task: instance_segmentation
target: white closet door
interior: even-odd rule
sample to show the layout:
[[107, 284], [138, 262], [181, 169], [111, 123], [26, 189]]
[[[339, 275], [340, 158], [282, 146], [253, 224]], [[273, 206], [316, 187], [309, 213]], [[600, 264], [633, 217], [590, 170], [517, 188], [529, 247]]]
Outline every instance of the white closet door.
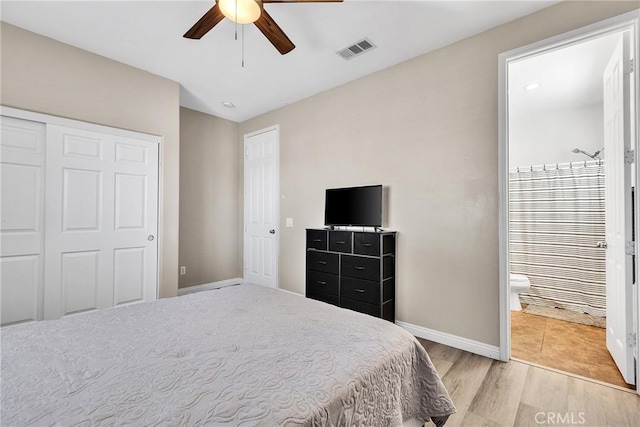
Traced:
[[5, 325], [28, 321], [39, 320], [43, 314], [41, 306], [43, 267], [44, 148], [45, 124], [1, 116], [0, 124], [1, 131], [0, 148], [0, 276], [1, 324]]
[[47, 125], [46, 184], [46, 280], [44, 300], [44, 319], [53, 319], [70, 314], [106, 308], [122, 304], [156, 299], [157, 286], [158, 144], [144, 141], [52, 125]]

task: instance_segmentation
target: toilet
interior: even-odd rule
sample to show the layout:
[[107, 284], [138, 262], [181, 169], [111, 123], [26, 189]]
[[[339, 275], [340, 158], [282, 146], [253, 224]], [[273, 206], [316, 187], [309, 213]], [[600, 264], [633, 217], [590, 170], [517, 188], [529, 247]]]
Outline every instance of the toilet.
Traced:
[[510, 307], [512, 311], [521, 311], [522, 309], [521, 302], [520, 304], [519, 294], [529, 289], [530, 287], [530, 282], [527, 276], [519, 274], [510, 274], [510, 288], [511, 296]]

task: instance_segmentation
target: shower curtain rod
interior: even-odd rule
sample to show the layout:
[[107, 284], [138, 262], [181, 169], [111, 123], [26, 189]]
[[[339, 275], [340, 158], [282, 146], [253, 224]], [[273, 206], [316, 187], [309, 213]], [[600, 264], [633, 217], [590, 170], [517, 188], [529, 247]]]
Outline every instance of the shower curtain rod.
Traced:
[[594, 160], [574, 162], [556, 163], [536, 165], [511, 167], [509, 170], [511, 172], [538, 171], [558, 169], [571, 169], [577, 167], [586, 167], [599, 166], [604, 164], [604, 160], [600, 159], [598, 160]]

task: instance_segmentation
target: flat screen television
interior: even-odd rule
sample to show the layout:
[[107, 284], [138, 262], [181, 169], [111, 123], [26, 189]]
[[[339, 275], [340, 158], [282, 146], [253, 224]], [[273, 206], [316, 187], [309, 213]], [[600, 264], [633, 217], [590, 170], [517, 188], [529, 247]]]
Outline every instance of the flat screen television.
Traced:
[[373, 186], [353, 187], [347, 188], [327, 189], [325, 201], [325, 226], [359, 226], [382, 227], [382, 185], [375, 185]]

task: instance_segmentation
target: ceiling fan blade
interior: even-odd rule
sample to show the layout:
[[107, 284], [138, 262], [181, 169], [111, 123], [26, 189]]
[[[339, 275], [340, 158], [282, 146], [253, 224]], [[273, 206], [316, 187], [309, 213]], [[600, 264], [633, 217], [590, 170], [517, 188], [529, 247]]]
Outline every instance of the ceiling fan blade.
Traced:
[[183, 36], [183, 37], [193, 39], [200, 39], [224, 18], [224, 16], [217, 3], [213, 7], [202, 16]]
[[343, 2], [343, 0], [262, 0], [262, 3], [304, 3], [308, 2], [310, 3], [329, 2]]
[[282, 55], [284, 55], [294, 49], [296, 47], [288, 37], [267, 12], [267, 11], [263, 9], [260, 18], [254, 23], [258, 28]]

